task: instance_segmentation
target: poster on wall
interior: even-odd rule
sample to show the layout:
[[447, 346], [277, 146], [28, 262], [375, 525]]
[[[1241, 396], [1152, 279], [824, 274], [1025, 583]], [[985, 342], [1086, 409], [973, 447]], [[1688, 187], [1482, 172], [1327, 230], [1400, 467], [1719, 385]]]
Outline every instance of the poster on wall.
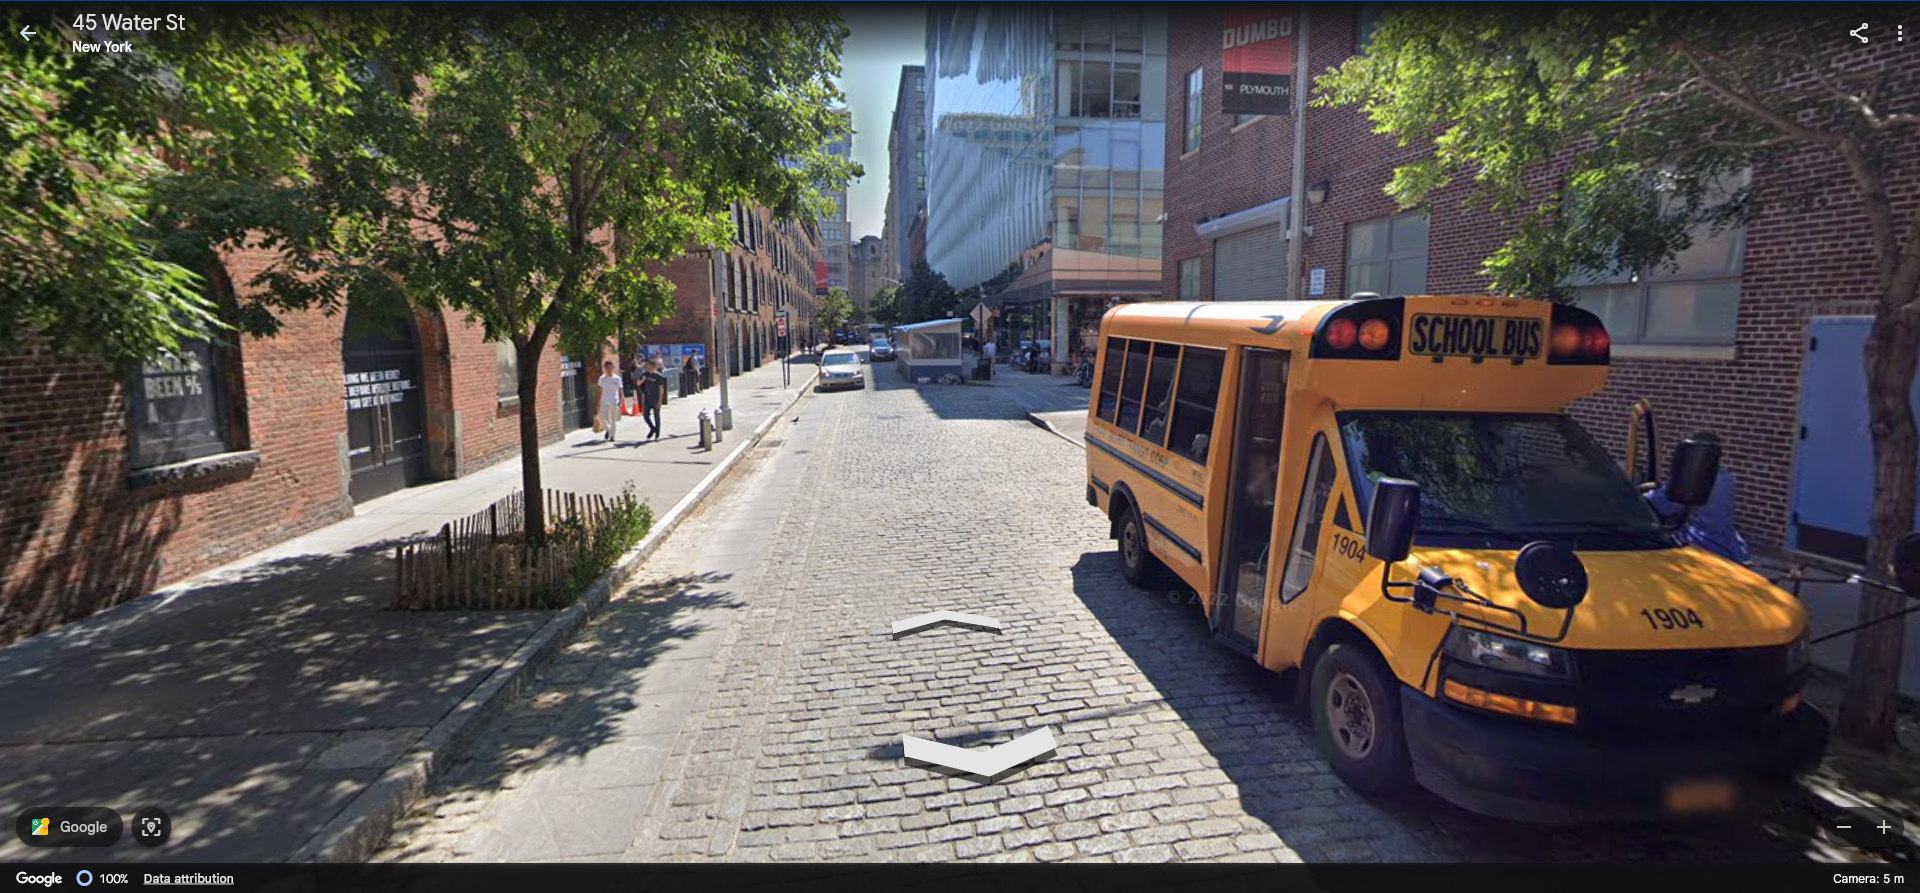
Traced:
[[687, 356], [695, 356], [700, 358], [703, 365], [705, 361], [705, 345], [698, 343], [673, 343], [671, 344], [650, 344], [642, 345], [639, 350], [640, 356], [647, 359], [660, 359], [664, 365], [675, 366], [682, 364]]
[[1223, 88], [1222, 111], [1227, 114], [1266, 115], [1290, 115], [1293, 109], [1293, 66], [1296, 7], [1254, 4], [1227, 6], [1223, 30]]

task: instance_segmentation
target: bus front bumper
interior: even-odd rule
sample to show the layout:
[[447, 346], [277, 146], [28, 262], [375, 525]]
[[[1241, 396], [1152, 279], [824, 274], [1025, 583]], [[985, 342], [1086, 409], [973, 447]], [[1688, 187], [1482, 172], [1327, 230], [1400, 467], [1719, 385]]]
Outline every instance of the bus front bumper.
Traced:
[[1593, 740], [1562, 729], [1484, 715], [1438, 701], [1403, 685], [1401, 703], [1407, 744], [1416, 780], [1438, 796], [1472, 812], [1515, 821], [1550, 824], [1661, 819], [1701, 813], [1722, 813], [1767, 807], [1796, 774], [1816, 766], [1825, 752], [1829, 723], [1816, 709], [1804, 704], [1783, 718], [1775, 734], [1705, 741], [1634, 744]]

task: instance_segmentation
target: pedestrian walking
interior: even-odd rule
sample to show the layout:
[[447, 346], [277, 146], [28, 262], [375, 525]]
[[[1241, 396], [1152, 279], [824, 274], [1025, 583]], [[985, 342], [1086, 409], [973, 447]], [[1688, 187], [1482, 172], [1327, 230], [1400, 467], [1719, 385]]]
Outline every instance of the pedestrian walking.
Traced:
[[644, 420], [649, 427], [648, 439], [655, 440], [660, 439], [662, 426], [660, 410], [665, 398], [667, 380], [661, 369], [661, 363], [657, 359], [651, 361], [642, 376], [639, 388]]
[[698, 372], [693, 354], [688, 354], [683, 361], [681, 369], [682, 374], [681, 381], [681, 397], [691, 396], [697, 387], [697, 380]]
[[[620, 408], [622, 416], [637, 413], [637, 393], [636, 389], [640, 376], [640, 368], [644, 361], [634, 357], [628, 357], [624, 362], [621, 374], [624, 390]], [[629, 405], [636, 408], [630, 410]]]
[[622, 411], [622, 402], [625, 385], [622, 376], [616, 373], [616, 367], [614, 361], [608, 360], [603, 363], [604, 374], [598, 380], [600, 391], [600, 406], [599, 411], [605, 430], [605, 441], [614, 442], [617, 423]]

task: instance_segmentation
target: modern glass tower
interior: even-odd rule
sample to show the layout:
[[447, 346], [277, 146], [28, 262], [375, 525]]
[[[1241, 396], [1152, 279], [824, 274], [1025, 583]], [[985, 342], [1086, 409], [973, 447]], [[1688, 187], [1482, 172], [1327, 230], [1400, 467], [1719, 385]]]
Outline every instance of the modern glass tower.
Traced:
[[1050, 340], [1056, 369], [1097, 333], [1098, 318], [1114, 300], [1158, 299], [1159, 295], [1165, 135], [1166, 8], [1159, 4], [941, 4], [929, 5], [927, 64], [929, 114], [927, 260], [957, 288], [966, 288], [1008, 274], [1013, 280], [988, 303], [999, 305], [1002, 348], [1027, 340]]

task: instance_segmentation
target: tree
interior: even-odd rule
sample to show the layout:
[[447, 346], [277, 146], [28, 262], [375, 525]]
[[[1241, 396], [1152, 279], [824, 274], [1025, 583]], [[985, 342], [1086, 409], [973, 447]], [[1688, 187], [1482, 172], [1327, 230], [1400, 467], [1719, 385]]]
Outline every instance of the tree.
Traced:
[[877, 292], [872, 303], [871, 317], [873, 322], [889, 325], [897, 325], [902, 321], [900, 292], [896, 286], [887, 286]]
[[924, 261], [915, 261], [907, 278], [897, 289], [898, 323], [915, 323], [946, 318], [950, 315], [958, 295], [942, 274], [934, 270]]
[[819, 330], [829, 332], [837, 332], [852, 319], [857, 309], [851, 300], [847, 289], [843, 287], [832, 287], [818, 302], [815, 309], [814, 326]]
[[823, 150], [850, 130], [834, 84], [845, 30], [830, 7], [800, 4], [769, 11], [729, 7], [470, 11], [435, 10], [434, 43], [409, 60], [386, 54], [369, 58], [367, 84], [350, 120], [312, 156], [313, 185], [290, 196], [326, 227], [288, 228], [275, 234], [287, 258], [266, 276], [276, 289], [316, 306], [408, 304], [460, 312], [484, 326], [488, 340], [512, 342], [518, 362], [519, 422], [528, 537], [538, 540], [546, 534], [539, 459], [538, 372], [547, 343], [557, 332], [567, 350], [594, 357], [620, 324], [645, 328], [672, 314], [672, 283], [648, 273], [645, 265], [681, 256], [689, 244], [723, 244], [731, 231], [727, 210], [733, 200], [770, 207], [781, 218], [815, 218], [828, 207], [818, 185], [843, 185], [856, 168]]
[[[1920, 109], [1920, 67], [1834, 51], [1823, 39], [1858, 25], [1836, 20], [1757, 20], [1711, 8], [1638, 4], [1505, 9], [1404, 7], [1379, 28], [1367, 50], [1318, 80], [1322, 105], [1358, 106], [1403, 146], [1431, 140], [1432, 152], [1398, 167], [1388, 190], [1404, 207], [1418, 206], [1463, 174], [1471, 179], [1470, 198], [1512, 223], [1512, 237], [1485, 264], [1496, 292], [1565, 300], [1570, 275], [1647, 270], [1667, 263], [1699, 233], [1742, 224], [1767, 203], [1803, 201], [1772, 186], [1738, 184], [1733, 175], [1767, 161], [1826, 160], [1845, 171], [1831, 186], [1858, 210], [1873, 247], [1879, 289], [1865, 355], [1875, 482], [1867, 556], [1869, 575], [1886, 574], [1894, 545], [1915, 520], [1916, 428], [1909, 401], [1920, 344], [1920, 208], [1905, 200]], [[1892, 746], [1903, 625], [1886, 622], [1859, 633], [1838, 729], [1845, 738], [1876, 748]], [[1900, 608], [1899, 598], [1869, 591], [1860, 605], [1863, 622]], [[1549, 176], [1549, 164], [1567, 163], [1565, 176]]]
[[[69, 52], [75, 18], [43, 23], [44, 39], [0, 41], [0, 295], [0, 346], [44, 343], [60, 356], [131, 365], [180, 348], [185, 341], [219, 336], [237, 327], [261, 335], [274, 330], [270, 295], [212, 297], [208, 291], [219, 251], [241, 243], [254, 223], [292, 210], [272, 200], [272, 185], [308, 181], [302, 161], [328, 126], [343, 115], [355, 85], [347, 76], [351, 45], [385, 46], [384, 11], [372, 11], [350, 23], [323, 20], [311, 11], [279, 7], [194, 17], [185, 31], [153, 30], [119, 54]], [[27, 22], [8, 19], [8, 33], [17, 34]]]

